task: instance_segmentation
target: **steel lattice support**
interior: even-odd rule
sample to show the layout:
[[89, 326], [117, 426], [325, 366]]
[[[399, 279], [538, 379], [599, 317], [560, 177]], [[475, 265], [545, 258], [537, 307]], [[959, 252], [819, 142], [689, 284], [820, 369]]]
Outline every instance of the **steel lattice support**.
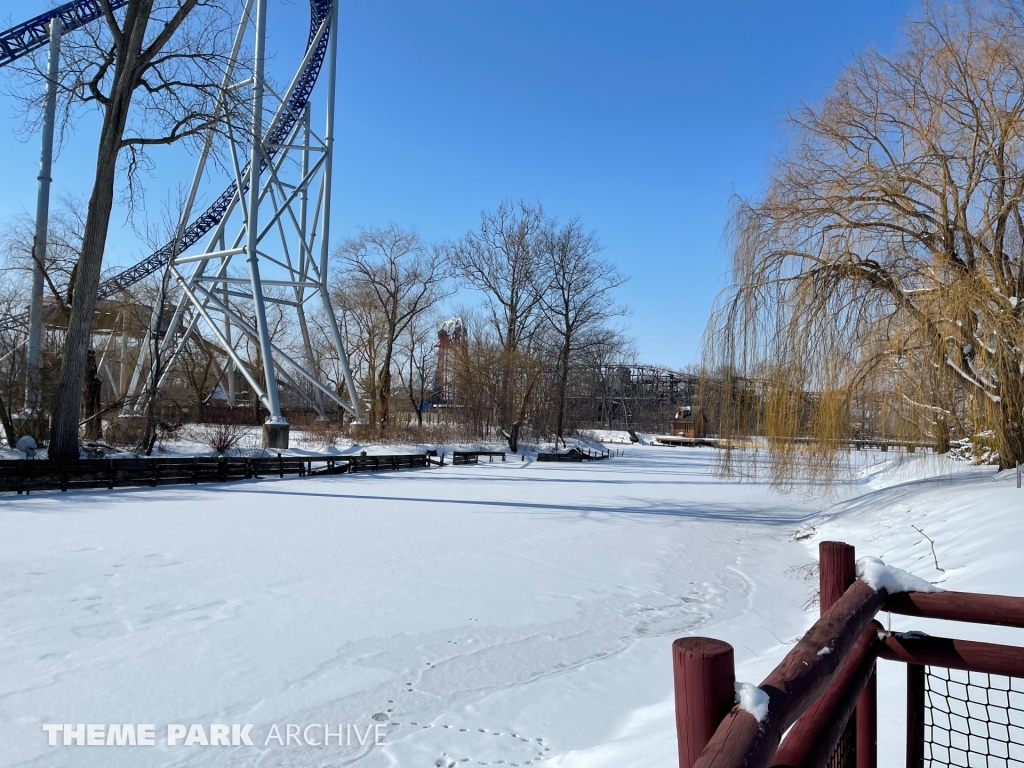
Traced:
[[[360, 415], [357, 397], [341, 398], [319, 370], [307, 318], [308, 305], [317, 303], [326, 321], [330, 344], [337, 351], [348, 394], [356, 392], [330, 298], [327, 280], [331, 207], [330, 202], [336, 72], [336, 9], [324, 17], [307, 51], [307, 58], [318, 50], [321, 40], [329, 40], [327, 62], [327, 125], [323, 138], [312, 130], [308, 100], [303, 100], [299, 114], [294, 114], [299, 77], [280, 95], [265, 82], [263, 65], [266, 24], [266, 0], [257, 0], [253, 23], [255, 59], [252, 81], [252, 123], [245, 132], [232, 125], [229, 152], [235, 171], [234, 194], [201, 251], [184, 250], [171, 256], [166, 270], [181, 293], [167, 329], [163, 329], [157, 360], [164, 363], [157, 389], [166, 385], [186, 346], [202, 326], [227, 358], [225, 389], [232, 398], [233, 370], [241, 373], [269, 415], [263, 436], [270, 447], [287, 447], [287, 424], [282, 416], [278, 382], [282, 379], [323, 417], [325, 398], [332, 400], [358, 421]], [[301, 354], [293, 354], [272, 338], [268, 307], [288, 316], [289, 327], [298, 330]], [[141, 388], [153, 359], [141, 355], [130, 390], [138, 403], [143, 400]], [[257, 350], [258, 370], [238, 350], [243, 342]], [[205, 151], [188, 200], [193, 201], [206, 158]], [[150, 336], [164, 323], [158, 307], [153, 314]], [[250, 18], [248, 5], [236, 41], [241, 39]], [[273, 105], [272, 117], [264, 128], [265, 102]], [[313, 227], [309, 227], [310, 200], [314, 208]], [[243, 168], [239, 158], [248, 154], [248, 163]]]
[[[211, 133], [200, 159], [175, 238], [150, 256], [102, 283], [98, 298], [112, 298], [150, 275], [165, 270], [165, 278], [129, 385], [124, 379], [118, 389], [138, 408], [153, 391], [167, 384], [189, 340], [205, 329], [204, 345], [218, 347], [226, 361], [220, 370], [229, 402], [234, 405], [234, 370], [241, 374], [270, 415], [270, 424], [282, 424], [278, 380], [284, 381], [308, 404], [324, 416], [326, 400], [332, 400], [359, 421], [359, 402], [327, 284], [333, 154], [338, 12], [335, 0], [310, 0], [310, 32], [302, 62], [287, 90], [277, 95], [262, 75], [267, 20], [266, 0], [247, 0], [235, 41], [233, 62], [247, 33], [255, 42], [254, 77], [236, 84], [231, 66], [225, 74], [224, 88], [252, 88], [252, 120], [248, 126], [228, 125], [233, 180], [198, 217], [191, 216], [214, 140]], [[48, 44], [50, 22], [58, 18], [67, 32], [99, 19], [103, 10], [95, 0], [74, 0], [0, 34], [0, 68]], [[308, 318], [311, 304], [318, 305], [349, 396], [343, 399], [320, 371]], [[321, 138], [311, 127], [309, 99], [325, 60], [328, 66], [326, 130]], [[300, 353], [274, 339], [268, 320], [268, 307], [290, 314], [286, 322], [298, 331]], [[0, 330], [28, 334], [28, 314], [0, 318]], [[180, 295], [168, 325], [161, 307], [167, 284], [177, 285]], [[245, 343], [258, 347], [256, 371], [239, 350]], [[117, 10], [128, 0], [111, 0], [110, 7]], [[269, 437], [271, 444], [281, 445], [280, 438]]]

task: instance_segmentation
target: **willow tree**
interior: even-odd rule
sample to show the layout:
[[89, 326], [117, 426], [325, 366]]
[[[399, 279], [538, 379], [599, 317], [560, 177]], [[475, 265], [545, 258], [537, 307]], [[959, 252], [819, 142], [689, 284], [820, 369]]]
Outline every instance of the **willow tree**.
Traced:
[[892, 57], [868, 50], [849, 65], [820, 104], [804, 107], [792, 116], [790, 144], [774, 164], [761, 197], [736, 200], [730, 228], [733, 284], [720, 298], [706, 336], [706, 365], [718, 373], [722, 434], [748, 433], [754, 419], [769, 437], [776, 480], [792, 478], [798, 464], [820, 476], [836, 469], [840, 443], [862, 426], [866, 413], [894, 436], [914, 436], [943, 444], [955, 424], [974, 434], [992, 432], [1004, 468], [1024, 459], [1024, 300], [1024, 123], [1024, 18], [1016, 2], [992, 6], [968, 2], [954, 7], [926, 4], [919, 20], [907, 24], [905, 42]]

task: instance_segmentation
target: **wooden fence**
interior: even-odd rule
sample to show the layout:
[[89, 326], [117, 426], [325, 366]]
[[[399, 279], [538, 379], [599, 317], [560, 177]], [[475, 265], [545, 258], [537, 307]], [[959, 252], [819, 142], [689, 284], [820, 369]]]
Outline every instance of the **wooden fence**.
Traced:
[[345, 460], [349, 462], [349, 472], [386, 471], [426, 467], [429, 465], [427, 453], [419, 454], [373, 455], [346, 456]]
[[[84, 459], [61, 462], [41, 459], [0, 461], [0, 492], [28, 493], [38, 490], [100, 489], [232, 481], [270, 476], [300, 476], [404, 470], [444, 465], [444, 455], [438, 456], [435, 450], [419, 454], [312, 456], [227, 457]], [[452, 455], [452, 465], [477, 464], [483, 455], [493, 462], [497, 457], [506, 462], [505, 451], [454, 451]], [[574, 450], [564, 454], [539, 454], [539, 461], [582, 461], [610, 458], [610, 453], [581, 452]]]
[[502, 462], [506, 462], [506, 453], [503, 451], [454, 451], [452, 454], [452, 465], [478, 464], [480, 456], [487, 456], [492, 464], [495, 457], [500, 457]]
[[565, 452], [539, 452], [537, 456], [537, 462], [577, 462], [597, 460], [605, 460], [611, 458], [611, 453], [609, 450], [601, 451], [591, 451], [588, 449], [573, 448]]
[[820, 618], [759, 687], [769, 702], [763, 721], [734, 703], [733, 649], [726, 643], [708, 638], [682, 638], [673, 643], [677, 729], [680, 768], [824, 768], [830, 766], [873, 768], [877, 765], [877, 702], [875, 664], [878, 657], [908, 663], [907, 768], [921, 768], [924, 764], [925, 667], [939, 667], [1024, 679], [1024, 648], [885, 631], [874, 618], [880, 610], [912, 616], [1024, 628], [1024, 598], [953, 592], [887, 594], [884, 589], [876, 591], [855, 577], [855, 548], [839, 542], [823, 542], [820, 547]]
[[372, 456], [308, 456], [153, 458], [113, 459], [83, 459], [60, 462], [48, 460], [0, 460], [0, 490], [21, 494], [37, 490], [91, 489], [224, 482], [263, 477], [292, 475], [305, 476], [408, 469], [428, 466], [426, 454]]

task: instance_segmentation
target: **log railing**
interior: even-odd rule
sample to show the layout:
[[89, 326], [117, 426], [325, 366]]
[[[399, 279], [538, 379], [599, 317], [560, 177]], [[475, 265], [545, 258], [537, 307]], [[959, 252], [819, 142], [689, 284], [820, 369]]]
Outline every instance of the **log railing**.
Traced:
[[929, 666], [1024, 678], [1024, 648], [885, 631], [873, 617], [881, 610], [914, 616], [1024, 628], [1024, 598], [953, 592], [887, 594], [884, 589], [876, 591], [855, 577], [855, 548], [839, 542], [822, 542], [819, 567], [821, 616], [759, 687], [769, 702], [761, 720], [734, 701], [733, 649], [725, 642], [708, 638], [682, 638], [673, 643], [676, 713], [680, 768], [824, 768], [829, 765], [850, 768], [875, 768], [877, 764], [877, 687], [875, 667], [878, 658], [908, 663], [907, 768], [918, 768], [924, 764], [925, 669]]

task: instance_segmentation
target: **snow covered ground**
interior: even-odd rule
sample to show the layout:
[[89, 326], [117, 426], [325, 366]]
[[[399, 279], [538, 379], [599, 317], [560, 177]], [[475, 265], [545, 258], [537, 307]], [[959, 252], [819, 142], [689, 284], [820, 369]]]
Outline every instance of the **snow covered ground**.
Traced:
[[[672, 639], [687, 634], [713, 635], [735, 645], [739, 679], [758, 683], [817, 616], [806, 604], [816, 587], [807, 570], [822, 538], [839, 539], [949, 588], [1019, 595], [1023, 495], [1010, 475], [930, 456], [861, 453], [858, 477], [831, 497], [809, 487], [784, 496], [757, 482], [734, 483], [712, 476], [713, 450], [630, 446], [611, 461], [572, 465], [514, 461], [389, 474], [257, 481], [204, 486], [0, 497], [0, 766], [476, 766], [673, 766], [676, 761], [669, 650]], [[155, 747], [48, 747], [43, 723], [156, 724]], [[383, 725], [385, 746], [319, 746], [263, 744], [272, 726], [317, 724]], [[167, 746], [167, 725], [251, 723], [254, 746]], [[882, 669], [882, 766], [902, 765], [899, 669]], [[942, 633], [1022, 643], [1013, 632], [952, 626]], [[921, 621], [893, 619], [893, 626], [932, 630]], [[935, 569], [930, 545], [914, 525], [932, 538], [942, 571]]]

